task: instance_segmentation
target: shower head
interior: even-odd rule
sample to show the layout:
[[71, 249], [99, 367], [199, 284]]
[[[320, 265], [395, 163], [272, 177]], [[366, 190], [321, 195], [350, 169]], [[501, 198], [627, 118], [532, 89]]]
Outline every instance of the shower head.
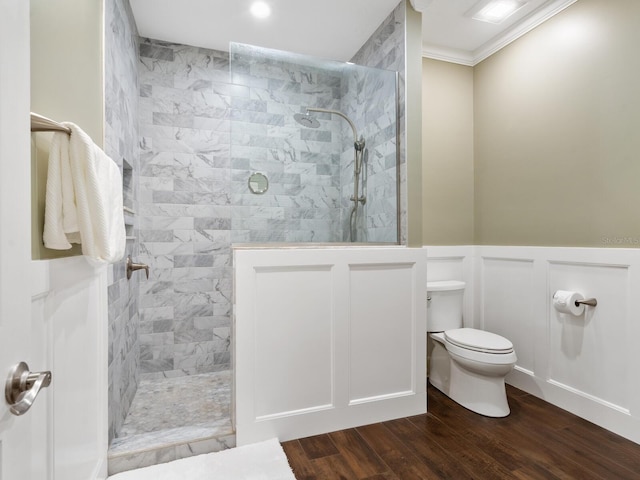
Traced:
[[312, 128], [317, 128], [321, 126], [318, 120], [312, 116], [308, 114], [296, 113], [293, 118], [300, 124], [305, 127]]

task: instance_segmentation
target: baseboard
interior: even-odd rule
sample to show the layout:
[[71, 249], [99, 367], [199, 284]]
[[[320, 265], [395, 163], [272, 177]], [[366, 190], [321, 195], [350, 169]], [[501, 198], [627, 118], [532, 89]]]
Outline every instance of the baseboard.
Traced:
[[569, 412], [636, 443], [640, 444], [640, 422], [629, 413], [613, 405], [607, 405], [606, 403], [550, 381], [538, 378], [521, 370], [514, 370], [507, 378], [507, 383]]

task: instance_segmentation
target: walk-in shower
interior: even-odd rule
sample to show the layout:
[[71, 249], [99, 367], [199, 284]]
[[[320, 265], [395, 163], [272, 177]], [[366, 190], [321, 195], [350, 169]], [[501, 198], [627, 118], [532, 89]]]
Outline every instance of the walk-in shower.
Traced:
[[[232, 418], [233, 244], [284, 244], [398, 243], [398, 212], [397, 73], [232, 43], [229, 53], [148, 40], [141, 40], [139, 72], [140, 136], [139, 194], [134, 227], [140, 232], [137, 261], [150, 265], [150, 277], [140, 282], [139, 297], [127, 308], [138, 313], [140, 326], [124, 325], [114, 343], [132, 344], [132, 359], [112, 381], [112, 410], [119, 418], [113, 425], [109, 464], [112, 471], [158, 462], [157, 458], [172, 458], [234, 446]], [[122, 396], [134, 397], [132, 404], [117, 404]], [[124, 362], [114, 349], [114, 364]], [[188, 403], [181, 397], [190, 391]], [[134, 379], [127, 383], [119, 375]], [[129, 384], [131, 392], [121, 392]], [[121, 315], [113, 323], [124, 321]]]
[[336, 110], [308, 107], [305, 114], [295, 114], [294, 117], [297, 122], [306, 127], [311, 128], [316, 128], [320, 127], [320, 123], [309, 113], [312, 112], [334, 114], [340, 116], [348, 122], [353, 132], [354, 143], [353, 178], [354, 178], [353, 189], [353, 195], [349, 198], [354, 204], [351, 209], [349, 217], [349, 239], [352, 243], [357, 241], [356, 234], [356, 224], [358, 216], [358, 208], [359, 204], [366, 205], [366, 195], [359, 195], [364, 152], [365, 148], [365, 141], [362, 137], [358, 137], [357, 130], [353, 122], [348, 116], [341, 112]]

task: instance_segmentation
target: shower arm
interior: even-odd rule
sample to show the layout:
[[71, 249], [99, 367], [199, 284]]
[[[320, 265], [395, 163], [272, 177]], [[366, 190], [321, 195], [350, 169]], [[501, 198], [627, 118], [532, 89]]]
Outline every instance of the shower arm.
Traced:
[[309, 107], [305, 110], [308, 112], [315, 112], [322, 113], [335, 114], [340, 116], [348, 122], [351, 127], [353, 131], [354, 137], [354, 147], [356, 151], [360, 151], [364, 150], [365, 143], [363, 139], [359, 140], [358, 137], [356, 128], [353, 122], [346, 115], [339, 111], [335, 110], [319, 108]]

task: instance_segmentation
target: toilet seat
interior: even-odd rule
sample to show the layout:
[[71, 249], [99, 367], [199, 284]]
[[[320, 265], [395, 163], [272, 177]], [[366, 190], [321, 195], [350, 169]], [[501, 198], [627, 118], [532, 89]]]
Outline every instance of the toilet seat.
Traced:
[[470, 328], [461, 328], [444, 331], [444, 337], [445, 341], [460, 348], [488, 354], [507, 354], [513, 352], [513, 344], [507, 339], [499, 335], [484, 331]]
[[506, 353], [487, 353], [458, 346], [450, 342], [445, 339], [444, 346], [447, 351], [453, 358], [457, 357], [481, 364], [490, 365], [504, 365], [515, 364], [517, 357], [514, 350]]
[[[473, 361], [489, 365], [502, 365], [515, 364], [517, 357], [511, 343], [503, 337], [491, 333], [473, 329], [454, 329], [443, 332], [430, 332], [429, 336], [438, 342], [442, 344], [449, 354]], [[474, 349], [457, 345], [449, 340], [450, 332], [454, 332], [457, 330], [473, 330], [477, 332], [485, 333], [499, 338], [511, 345], [511, 350], [483, 351], [477, 347]], [[504, 347], [506, 344], [499, 342], [497, 346]], [[467, 336], [474, 336], [473, 332], [467, 332]], [[489, 343], [488, 346], [495, 346], [496, 344]], [[479, 335], [474, 338], [480, 337], [484, 337], [484, 335]], [[459, 336], [453, 333], [454, 338]], [[480, 342], [471, 342], [475, 344]]]

